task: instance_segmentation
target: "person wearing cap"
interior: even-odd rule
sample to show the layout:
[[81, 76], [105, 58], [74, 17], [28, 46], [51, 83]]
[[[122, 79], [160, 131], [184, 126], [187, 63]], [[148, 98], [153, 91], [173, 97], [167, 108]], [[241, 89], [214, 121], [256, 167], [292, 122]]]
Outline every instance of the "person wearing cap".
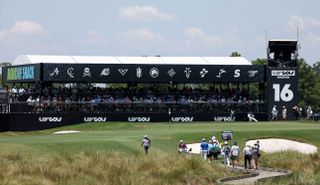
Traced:
[[257, 169], [258, 169], [259, 155], [259, 148], [257, 143], [256, 142], [252, 148], [252, 157], [254, 164], [254, 168]]
[[187, 152], [187, 145], [183, 142], [185, 141], [181, 140], [180, 141], [178, 145], [178, 153], [180, 154], [186, 152]]
[[236, 166], [237, 166], [238, 162], [238, 158], [240, 151], [239, 145], [238, 147], [236, 140], [231, 148], [231, 158], [233, 167]]
[[[251, 168], [251, 167], [252, 151], [249, 145], [246, 145], [244, 149], [243, 148], [244, 159], [245, 169], [249, 168], [247, 167]], [[248, 162], [249, 166], [247, 164]]]
[[214, 144], [213, 146], [213, 141], [211, 140], [209, 140], [208, 147], [208, 152], [207, 157], [209, 160], [209, 164], [212, 160], [213, 154]]
[[230, 166], [230, 160], [231, 150], [230, 146], [229, 146], [227, 141], [225, 141], [224, 144], [224, 146], [222, 150], [224, 155], [224, 165], [226, 166]]
[[218, 156], [221, 152], [221, 147], [219, 143], [217, 143], [217, 140], [214, 140], [213, 143], [213, 150], [212, 148], [213, 152], [213, 156], [216, 161], [218, 158]]
[[141, 148], [143, 145], [146, 156], [147, 154], [148, 156], [148, 151], [151, 146], [151, 139], [148, 138], [148, 135], [145, 135], [141, 143]]
[[212, 137], [212, 141], [215, 142], [215, 140], [218, 145], [219, 143], [219, 142], [217, 138], [215, 138], [217, 137], [213, 135]]
[[201, 157], [204, 162], [207, 158], [208, 148], [208, 144], [205, 139], [204, 137], [202, 140], [202, 143], [200, 145], [201, 153]]

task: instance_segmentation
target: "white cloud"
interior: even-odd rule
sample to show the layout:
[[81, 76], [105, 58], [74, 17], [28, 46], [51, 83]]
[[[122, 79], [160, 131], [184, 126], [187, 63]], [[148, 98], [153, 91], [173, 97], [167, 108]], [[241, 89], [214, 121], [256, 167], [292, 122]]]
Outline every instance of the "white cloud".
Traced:
[[202, 29], [198, 28], [193, 27], [186, 29], [184, 32], [184, 34], [186, 38], [185, 42], [187, 46], [193, 46], [195, 43], [209, 45], [220, 45], [222, 42], [222, 37], [218, 35], [212, 35], [205, 32]]
[[125, 41], [129, 41], [132, 43], [148, 43], [161, 44], [165, 42], [167, 40], [160, 34], [152, 31], [152, 30], [145, 28], [140, 28], [138, 29], [126, 31], [121, 34], [124, 36]]
[[177, 17], [173, 15], [172, 14], [160, 12], [156, 7], [150, 6], [133, 6], [129, 7], [121, 8], [119, 14], [120, 17], [125, 19], [139, 21], [168, 21], [173, 20]]
[[296, 30], [297, 26], [298, 27], [302, 29], [305, 29], [313, 27], [320, 27], [320, 20], [319, 18], [311, 17], [297, 16], [299, 15], [291, 15], [289, 19], [288, 24], [291, 29]]
[[47, 32], [46, 31], [41, 24], [38, 23], [33, 21], [24, 20], [22, 21], [16, 21], [12, 27], [8, 29], [2, 30], [0, 32], [0, 40], [4, 40], [9, 41], [16, 40], [20, 38], [26, 39], [28, 38], [32, 38], [36, 36], [42, 35]]
[[85, 33], [85, 34], [84, 38], [77, 41], [76, 42], [76, 43], [90, 45], [98, 45], [105, 44], [109, 41], [108, 40], [104, 35], [104, 34], [98, 31], [91, 30], [87, 30]]

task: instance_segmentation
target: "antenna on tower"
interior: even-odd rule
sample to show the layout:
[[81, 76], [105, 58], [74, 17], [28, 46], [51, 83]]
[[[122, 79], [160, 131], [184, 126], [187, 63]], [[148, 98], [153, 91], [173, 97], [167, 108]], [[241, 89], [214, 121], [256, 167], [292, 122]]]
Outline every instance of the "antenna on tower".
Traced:
[[296, 32], [297, 36], [297, 42], [299, 39], [299, 26], [297, 26], [297, 34]]
[[295, 56], [296, 60], [297, 59], [299, 55], [300, 44], [299, 43], [299, 26], [297, 26], [297, 34], [296, 32], [297, 36], [297, 46]]
[[267, 58], [269, 58], [269, 54], [268, 41], [268, 33], [266, 28], [265, 33], [265, 42], [266, 50]]

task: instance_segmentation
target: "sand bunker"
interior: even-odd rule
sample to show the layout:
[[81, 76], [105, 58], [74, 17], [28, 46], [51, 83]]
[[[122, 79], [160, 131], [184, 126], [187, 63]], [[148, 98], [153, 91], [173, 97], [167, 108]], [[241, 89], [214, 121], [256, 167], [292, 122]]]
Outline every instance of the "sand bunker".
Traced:
[[64, 131], [59, 131], [52, 133], [55, 134], [69, 134], [80, 133], [80, 131], [72, 130], [62, 130]]
[[264, 139], [250, 140], [245, 143], [251, 146], [253, 146], [256, 141], [259, 140], [260, 142], [260, 149], [265, 152], [270, 153], [284, 151], [294, 151], [306, 154], [312, 154], [317, 152], [317, 147], [313, 145], [286, 139], [268, 138], [270, 139]]
[[192, 148], [190, 149], [192, 149], [191, 153], [198, 154], [200, 154], [200, 144], [202, 143], [193, 143], [191, 144], [187, 144], [188, 149]]
[[[310, 154], [318, 152], [317, 151], [317, 147], [313, 145], [299, 142], [291, 140], [283, 139], [269, 138], [271, 139], [264, 139], [250, 140], [245, 143], [251, 146], [253, 146], [256, 141], [259, 140], [260, 142], [260, 149], [264, 152], [270, 153], [274, 152], [287, 151], [294, 151], [306, 154]], [[200, 143], [193, 143], [191, 144], [187, 144], [187, 147], [192, 149], [191, 153], [198, 154], [200, 154]]]

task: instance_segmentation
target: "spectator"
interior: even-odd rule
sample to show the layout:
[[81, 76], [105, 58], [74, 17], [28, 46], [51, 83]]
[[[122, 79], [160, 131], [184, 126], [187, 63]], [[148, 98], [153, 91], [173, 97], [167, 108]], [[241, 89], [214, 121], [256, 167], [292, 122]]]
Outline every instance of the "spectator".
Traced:
[[209, 160], [209, 162], [211, 162], [213, 157], [214, 149], [213, 141], [211, 140], [209, 140], [208, 149], [208, 153], [207, 157]]
[[307, 111], [306, 109], [307, 116], [307, 120], [312, 120], [313, 118], [313, 112], [310, 105], [309, 107], [308, 105]]
[[205, 139], [204, 137], [202, 140], [202, 143], [200, 145], [201, 153], [201, 157], [204, 162], [207, 158], [208, 148], [208, 144]]
[[213, 150], [212, 148], [213, 152], [213, 156], [216, 161], [218, 158], [218, 156], [221, 152], [221, 147], [219, 143], [217, 141], [219, 140], [214, 140], [213, 143]]
[[252, 121], [257, 122], [259, 121], [255, 118], [253, 113], [249, 112], [247, 116], [249, 120], [249, 122], [254, 122]]
[[252, 150], [249, 145], [246, 145], [244, 149], [243, 148], [244, 159], [245, 169], [251, 168], [252, 152]]
[[231, 158], [233, 167], [237, 166], [238, 164], [238, 157], [240, 153], [240, 149], [239, 146], [238, 146], [236, 141], [235, 141], [233, 146], [231, 148]]
[[229, 146], [227, 141], [225, 141], [224, 144], [224, 146], [222, 150], [224, 155], [224, 165], [226, 166], [230, 166], [230, 160], [231, 150], [230, 146]]
[[179, 154], [188, 152], [187, 145], [185, 144], [183, 140], [180, 140], [179, 144], [178, 145], [178, 152]]
[[256, 142], [252, 148], [252, 158], [254, 162], [254, 168], [257, 169], [258, 169], [259, 155], [259, 150], [258, 145]]
[[282, 111], [282, 120], [287, 120], [287, 110], [285, 106], [283, 106]]
[[276, 109], [276, 105], [274, 105], [272, 109], [271, 114], [272, 116], [271, 121], [275, 121], [277, 118], [278, 114], [278, 110]]

